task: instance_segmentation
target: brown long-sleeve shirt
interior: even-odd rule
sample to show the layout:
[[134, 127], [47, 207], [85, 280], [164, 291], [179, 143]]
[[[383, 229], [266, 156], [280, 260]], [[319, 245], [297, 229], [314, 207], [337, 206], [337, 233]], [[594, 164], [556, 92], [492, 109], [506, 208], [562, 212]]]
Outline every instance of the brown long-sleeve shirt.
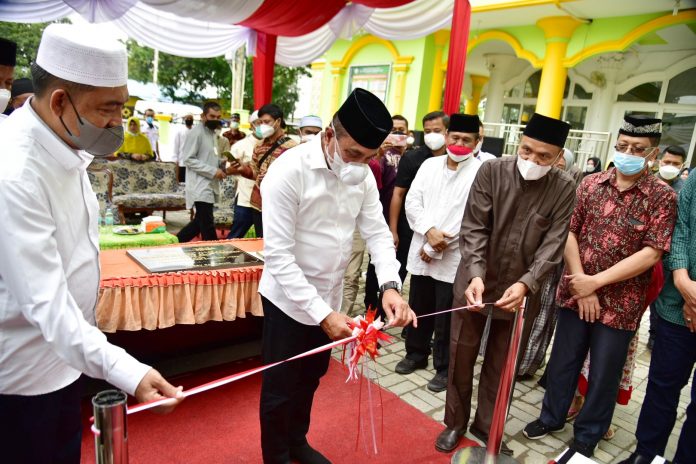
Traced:
[[[517, 157], [506, 157], [488, 161], [481, 166], [473, 183], [463, 218], [460, 237], [460, 249], [462, 256], [454, 283], [454, 296], [457, 301], [465, 301], [464, 292], [473, 277], [481, 277], [485, 287], [483, 302], [493, 302], [500, 298], [508, 287], [517, 282], [523, 282], [533, 294], [537, 291], [545, 275], [561, 261], [569, 229], [569, 223], [575, 203], [575, 182], [569, 174], [556, 168], [537, 181], [525, 181], [519, 173], [516, 165]], [[493, 317], [499, 319], [511, 318], [512, 314], [494, 308]]]

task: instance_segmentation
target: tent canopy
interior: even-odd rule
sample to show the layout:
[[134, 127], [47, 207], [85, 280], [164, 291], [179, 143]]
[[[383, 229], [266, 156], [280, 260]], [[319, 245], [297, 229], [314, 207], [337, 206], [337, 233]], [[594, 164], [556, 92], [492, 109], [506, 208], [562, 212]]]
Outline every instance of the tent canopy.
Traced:
[[[452, 24], [454, 38], [456, 29], [462, 29], [456, 37], [464, 37], [464, 41], [453, 42], [450, 48], [451, 63], [462, 63], [462, 69], [448, 69], [448, 87], [451, 75], [463, 75], [469, 24], [470, 6], [468, 0], [353, 0], [349, 3], [345, 0], [295, 0], [291, 3], [283, 0], [3, 0], [0, 4], [0, 20], [15, 22], [45, 22], [60, 19], [77, 13], [91, 23], [110, 21], [138, 42], [169, 54], [197, 58], [222, 56], [246, 44], [248, 53], [255, 56], [255, 104], [259, 106], [270, 100], [274, 63], [289, 66], [306, 65], [322, 56], [338, 38], [349, 38], [362, 29], [376, 36], [390, 40], [406, 40], [422, 37]], [[461, 79], [458, 88], [451, 88], [447, 95], [456, 95], [457, 103], [450, 111], [458, 109]], [[453, 12], [458, 15], [453, 22]]]

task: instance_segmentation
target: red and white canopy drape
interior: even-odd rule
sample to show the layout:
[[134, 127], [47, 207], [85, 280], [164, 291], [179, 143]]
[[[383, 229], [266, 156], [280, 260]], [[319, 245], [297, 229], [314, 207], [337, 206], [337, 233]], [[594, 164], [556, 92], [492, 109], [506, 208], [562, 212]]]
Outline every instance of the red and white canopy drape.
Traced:
[[[450, 44], [450, 54], [458, 55], [460, 59], [448, 62], [461, 61], [466, 53], [466, 39], [469, 27], [469, 17], [452, 17], [457, 11], [454, 3], [461, 3], [459, 10], [470, 13], [469, 0], [353, 0], [350, 4], [343, 0], [196, 0], [1, 0], [0, 5], [0, 20], [16, 22], [42, 22], [56, 20], [77, 13], [91, 23], [110, 21], [134, 39], [150, 47], [175, 55], [200, 58], [224, 55], [246, 44], [248, 53], [255, 55], [255, 101], [257, 105], [269, 101], [274, 63], [293, 67], [308, 64], [322, 56], [338, 38], [349, 38], [362, 29], [376, 36], [391, 40], [413, 39], [424, 36], [452, 24], [453, 29], [465, 28], [463, 49], [458, 42]], [[461, 90], [461, 83], [458, 89], [453, 89], [458, 97]], [[463, 75], [463, 68], [451, 71]]]

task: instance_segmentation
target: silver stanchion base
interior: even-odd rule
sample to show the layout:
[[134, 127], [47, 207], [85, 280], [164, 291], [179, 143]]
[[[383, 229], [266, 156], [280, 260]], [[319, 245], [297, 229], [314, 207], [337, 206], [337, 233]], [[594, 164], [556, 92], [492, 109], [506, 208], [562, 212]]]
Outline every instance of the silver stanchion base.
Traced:
[[519, 464], [517, 460], [510, 456], [504, 454], [500, 454], [495, 457], [488, 456], [486, 448], [482, 447], [466, 447], [458, 450], [452, 457], [451, 464]]

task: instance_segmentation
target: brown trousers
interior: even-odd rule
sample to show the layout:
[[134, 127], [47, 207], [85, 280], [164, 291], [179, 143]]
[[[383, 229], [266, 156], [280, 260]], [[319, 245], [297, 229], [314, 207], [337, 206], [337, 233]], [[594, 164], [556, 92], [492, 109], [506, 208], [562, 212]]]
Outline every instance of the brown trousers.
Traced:
[[[450, 359], [444, 423], [448, 428], [462, 431], [466, 430], [470, 417], [473, 386], [474, 369], [487, 317], [477, 312], [464, 310], [453, 313], [450, 336]], [[472, 427], [487, 433], [489, 432], [501, 374], [507, 354], [512, 324], [511, 320], [492, 319], [484, 360], [480, 375], [478, 389], [478, 406]], [[462, 304], [455, 302], [455, 307]]]
[[[448, 373], [448, 386], [446, 400], [445, 423], [449, 429], [465, 430], [470, 418], [471, 402], [473, 387], [473, 372], [483, 335], [487, 317], [475, 311], [459, 311], [452, 314], [450, 337], [450, 361]], [[478, 402], [477, 413], [472, 426], [477, 429], [489, 433], [490, 426], [502, 371], [507, 355], [513, 320], [492, 319], [483, 365], [479, 379]], [[517, 363], [518, 367], [525, 353], [534, 323], [540, 312], [541, 292], [529, 295], [523, 323], [523, 328]], [[463, 301], [454, 301], [454, 307], [462, 306], [469, 303]]]

